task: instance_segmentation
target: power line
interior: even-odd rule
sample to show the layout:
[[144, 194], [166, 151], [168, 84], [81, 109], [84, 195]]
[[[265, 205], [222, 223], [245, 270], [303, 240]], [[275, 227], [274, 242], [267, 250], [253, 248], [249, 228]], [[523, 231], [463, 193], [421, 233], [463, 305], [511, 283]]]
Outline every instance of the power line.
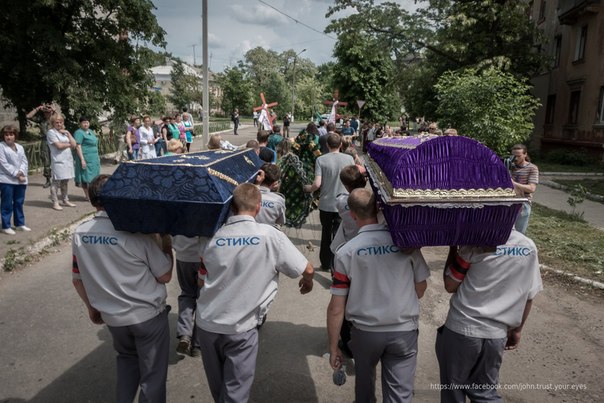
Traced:
[[325, 36], [333, 40], [337, 40], [337, 39], [302, 22], [289, 15], [273, 6], [269, 4], [262, 0], [258, 0], [260, 3], [274, 10], [288, 18], [301, 25], [315, 32]]

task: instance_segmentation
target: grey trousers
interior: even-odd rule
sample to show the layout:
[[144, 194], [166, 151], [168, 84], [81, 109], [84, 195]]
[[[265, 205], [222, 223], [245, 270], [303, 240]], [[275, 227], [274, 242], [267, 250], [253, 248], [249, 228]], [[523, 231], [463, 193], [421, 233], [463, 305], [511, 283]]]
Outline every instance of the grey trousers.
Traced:
[[194, 346], [197, 347], [197, 343], [195, 335], [196, 331], [195, 322], [195, 312], [197, 304], [197, 299], [199, 295], [198, 278], [198, 271], [200, 264], [199, 262], [184, 262], [177, 259], [176, 266], [177, 276], [181, 292], [178, 298], [178, 319], [176, 333], [178, 338], [185, 336], [191, 338]]
[[499, 381], [499, 371], [501, 366], [504, 348], [507, 338], [497, 339], [485, 339], [470, 337], [452, 331], [442, 325], [437, 331], [437, 335], [435, 347], [440, 369], [441, 399], [441, 403], [456, 402], [465, 403], [467, 397], [473, 402], [504, 402], [498, 393], [496, 387]]
[[355, 363], [355, 402], [376, 402], [375, 390], [376, 366], [381, 360], [382, 374], [382, 396], [383, 402], [411, 402], [412, 398], [416, 366], [418, 331], [380, 332], [369, 332], [353, 327], [351, 333], [351, 339], [349, 346], [354, 355]]
[[169, 355], [170, 335], [167, 310], [164, 311], [155, 317], [140, 324], [118, 327], [108, 326], [113, 338], [114, 349], [118, 352], [117, 361], [117, 376], [116, 403], [132, 403], [140, 385], [139, 402], [166, 402], [166, 385]]
[[52, 202], [54, 203], [58, 202], [58, 194], [60, 189], [61, 196], [61, 200], [64, 202], [69, 201], [68, 192], [68, 187], [69, 179], [59, 180], [52, 179], [51, 183], [50, 192]]
[[232, 402], [248, 402], [254, 377], [258, 350], [258, 333], [256, 328], [244, 333], [232, 335], [218, 334], [205, 331], [198, 327], [197, 335], [202, 355], [203, 365], [211, 392], [215, 402], [223, 403]]

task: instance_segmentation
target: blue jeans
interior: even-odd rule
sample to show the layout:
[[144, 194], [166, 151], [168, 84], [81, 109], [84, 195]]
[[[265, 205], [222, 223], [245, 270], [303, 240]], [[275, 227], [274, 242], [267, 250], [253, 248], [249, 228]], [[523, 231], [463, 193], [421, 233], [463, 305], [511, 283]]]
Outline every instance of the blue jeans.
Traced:
[[139, 149], [133, 149], [131, 154], [128, 151], [128, 159], [131, 160], [138, 160], [139, 153]]
[[532, 208], [530, 203], [524, 202], [522, 207], [516, 219], [515, 224], [515, 229], [523, 234], [525, 234], [528, 227], [529, 219], [531, 212]]
[[[162, 139], [159, 140], [159, 141], [154, 144], [155, 148], [156, 154], [158, 157], [165, 154], [167, 151], [167, 147], [166, 142]], [[163, 154], [162, 152], [163, 149]]]
[[14, 225], [17, 227], [25, 225], [23, 207], [27, 185], [23, 185], [0, 183], [0, 191], [1, 197], [0, 205], [2, 225], [2, 229], [7, 229], [11, 227], [11, 218], [14, 214]]

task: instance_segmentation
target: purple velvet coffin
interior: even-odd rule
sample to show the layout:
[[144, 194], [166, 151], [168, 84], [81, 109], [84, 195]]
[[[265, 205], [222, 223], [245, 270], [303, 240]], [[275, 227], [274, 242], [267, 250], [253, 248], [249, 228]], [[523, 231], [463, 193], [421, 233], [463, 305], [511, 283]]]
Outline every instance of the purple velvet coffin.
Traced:
[[153, 159], [128, 162], [120, 165], [105, 185], [101, 196], [105, 208], [115, 228], [123, 231], [147, 233], [165, 233], [173, 235], [198, 236], [212, 236], [228, 217], [233, 190], [238, 184], [253, 180], [262, 163], [253, 149], [232, 152], [217, 150], [161, 157]]
[[428, 246], [464, 245], [495, 246], [505, 243], [511, 231], [522, 202], [527, 200], [515, 195], [509, 172], [495, 153], [477, 141], [465, 137], [449, 136], [420, 135], [409, 137], [378, 139], [370, 144], [368, 149], [369, 157], [367, 167], [371, 183], [397, 246], [404, 248]]

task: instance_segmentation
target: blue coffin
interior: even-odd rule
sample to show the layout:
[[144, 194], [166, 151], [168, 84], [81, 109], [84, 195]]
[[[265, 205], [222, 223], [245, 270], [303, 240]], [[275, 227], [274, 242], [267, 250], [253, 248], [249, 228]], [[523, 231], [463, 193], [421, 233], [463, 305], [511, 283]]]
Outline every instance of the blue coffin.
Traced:
[[127, 162], [120, 165], [105, 185], [101, 197], [105, 208], [115, 228], [122, 231], [192, 236], [212, 236], [228, 217], [233, 190], [239, 184], [253, 180], [262, 162], [252, 149], [232, 152], [220, 150], [212, 150], [195, 153], [167, 156], [153, 159]]

